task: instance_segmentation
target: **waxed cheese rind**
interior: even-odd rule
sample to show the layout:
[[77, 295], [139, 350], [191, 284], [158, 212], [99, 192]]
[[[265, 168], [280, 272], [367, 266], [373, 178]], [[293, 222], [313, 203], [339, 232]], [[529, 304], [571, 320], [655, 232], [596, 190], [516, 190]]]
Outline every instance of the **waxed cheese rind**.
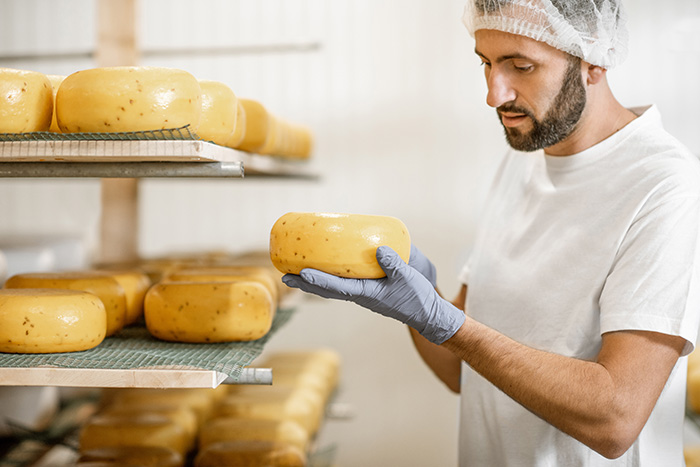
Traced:
[[314, 268], [337, 276], [351, 278], [379, 278], [386, 276], [376, 260], [376, 249], [380, 246], [388, 246], [395, 250], [404, 261], [408, 262], [411, 245], [410, 237], [407, 227], [395, 217], [352, 214], [291, 212], [284, 215], [277, 220], [271, 229], [270, 240], [270, 255], [273, 265], [283, 273], [299, 274], [303, 268]]
[[106, 324], [106, 335], [110, 336], [117, 333], [124, 327], [126, 319], [126, 298], [124, 290], [116, 280], [107, 273], [81, 271], [68, 272], [25, 273], [12, 276], [5, 283], [4, 288], [37, 288], [62, 289], [82, 291], [94, 294], [101, 300], [105, 307], [107, 319]]
[[51, 83], [46, 75], [32, 71], [7, 68], [0, 68], [0, 133], [17, 133], [43, 131], [49, 130], [53, 113], [53, 93]]
[[120, 132], [147, 131], [178, 128], [189, 125], [190, 130], [197, 132], [202, 112], [201, 97], [201, 88], [197, 79], [187, 71], [162, 67], [104, 67], [78, 71], [66, 77], [60, 85], [56, 94], [56, 117], [59, 128], [64, 133], [87, 132]]
[[162, 282], [150, 287], [145, 299], [144, 314], [147, 329], [155, 337], [164, 341], [199, 343], [250, 341], [263, 337], [270, 330], [275, 308], [270, 292], [260, 282], [244, 281], [236, 282]]
[[104, 306], [99, 298], [92, 294], [78, 291], [47, 289], [0, 289], [0, 352], [11, 353], [51, 353], [81, 351], [94, 348], [104, 340], [106, 329], [106, 314]]

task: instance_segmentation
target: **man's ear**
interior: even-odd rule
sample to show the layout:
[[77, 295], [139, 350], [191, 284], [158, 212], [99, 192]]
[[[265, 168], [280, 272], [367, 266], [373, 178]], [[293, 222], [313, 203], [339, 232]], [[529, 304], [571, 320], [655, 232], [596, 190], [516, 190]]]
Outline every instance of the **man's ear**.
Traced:
[[607, 70], [599, 66], [589, 64], [585, 64], [586, 66], [586, 80], [587, 84], [592, 85], [598, 84], [600, 82], [605, 78]]

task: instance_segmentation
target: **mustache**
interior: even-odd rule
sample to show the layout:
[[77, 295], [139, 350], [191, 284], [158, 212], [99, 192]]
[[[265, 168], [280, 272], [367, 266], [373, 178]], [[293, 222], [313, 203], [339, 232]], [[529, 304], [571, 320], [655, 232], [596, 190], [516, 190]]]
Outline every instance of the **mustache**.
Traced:
[[495, 108], [499, 115], [504, 112], [512, 113], [516, 113], [523, 114], [529, 117], [534, 119], [534, 116], [531, 111], [525, 108], [516, 105], [511, 103], [507, 103]]

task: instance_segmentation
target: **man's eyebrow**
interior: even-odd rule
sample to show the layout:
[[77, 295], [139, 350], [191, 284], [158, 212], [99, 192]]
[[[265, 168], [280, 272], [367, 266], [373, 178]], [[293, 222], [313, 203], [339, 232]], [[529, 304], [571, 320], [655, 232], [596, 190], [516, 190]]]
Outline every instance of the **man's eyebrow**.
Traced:
[[[533, 60], [532, 58], [522, 54], [518, 53], [512, 53], [514, 54], [509, 54], [501, 56], [496, 58], [495, 63], [500, 63], [508, 60], [517, 59]], [[474, 52], [481, 58], [486, 61], [490, 61], [481, 53], [475, 49]]]

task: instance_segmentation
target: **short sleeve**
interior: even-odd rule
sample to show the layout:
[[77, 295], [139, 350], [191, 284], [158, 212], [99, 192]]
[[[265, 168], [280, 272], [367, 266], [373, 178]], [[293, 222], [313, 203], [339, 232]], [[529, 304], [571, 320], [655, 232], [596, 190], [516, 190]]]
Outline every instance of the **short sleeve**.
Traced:
[[693, 350], [697, 337], [700, 314], [700, 199], [696, 196], [687, 195], [667, 200], [643, 213], [632, 223], [619, 248], [611, 270], [605, 282], [600, 299], [601, 333], [622, 330], [645, 330], [680, 336], [687, 341], [682, 355], [687, 355]]

